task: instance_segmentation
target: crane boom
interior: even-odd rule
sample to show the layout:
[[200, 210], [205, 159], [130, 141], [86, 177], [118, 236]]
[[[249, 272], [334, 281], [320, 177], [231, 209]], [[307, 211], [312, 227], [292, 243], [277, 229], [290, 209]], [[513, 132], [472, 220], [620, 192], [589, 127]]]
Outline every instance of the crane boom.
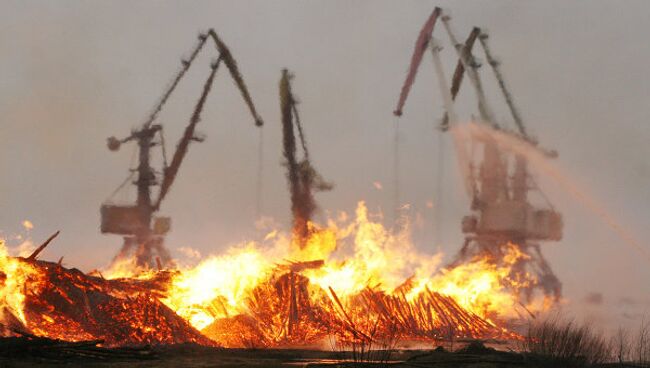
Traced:
[[296, 102], [291, 91], [290, 76], [289, 72], [285, 69], [282, 73], [282, 77], [279, 86], [283, 133], [283, 155], [286, 160], [287, 170], [288, 168], [287, 176], [291, 199], [291, 206], [293, 221], [293, 229], [294, 240], [297, 241], [300, 247], [304, 247], [309, 234], [308, 223], [316, 206], [313, 196], [301, 177], [300, 163], [296, 157], [296, 141], [294, 132], [295, 106]]
[[[283, 153], [288, 171], [287, 176], [291, 199], [291, 206], [293, 221], [293, 240], [301, 249], [305, 246], [311, 232], [309, 224], [317, 207], [313, 194], [314, 190], [330, 190], [332, 185], [324, 181], [310, 163], [304, 135], [296, 107], [297, 103], [293, 95], [290, 82], [292, 75], [284, 68], [279, 85], [281, 116], [283, 135]], [[294, 130], [296, 124], [303, 154], [302, 160], [297, 157], [297, 149], [296, 138]]]
[[[456, 67], [452, 80], [451, 93], [452, 98], [455, 99], [459, 91], [461, 85], [465, 70], [462, 60], [459, 60]], [[474, 27], [466, 40], [463, 48], [463, 52], [466, 56], [464, 57], [471, 57], [471, 51], [475, 42], [475, 41], [480, 33], [480, 29], [478, 27]]]
[[483, 89], [481, 80], [476, 69], [477, 65], [473, 62], [473, 58], [470, 51], [461, 44], [458, 41], [451, 27], [450, 20], [450, 16], [445, 15], [442, 19], [445, 28], [452, 44], [455, 48], [457, 52], [459, 60], [468, 74], [468, 76], [473, 86], [477, 96], [479, 113], [483, 121], [491, 124], [494, 126], [498, 126], [490, 109], [487, 103], [485, 93]]
[[[195, 135], [195, 129], [200, 120], [202, 111], [211, 88], [219, 66], [223, 62], [227, 67], [233, 79], [254, 119], [256, 127], [262, 126], [263, 122], [256, 109], [236, 63], [230, 51], [214, 30], [210, 29], [207, 33], [199, 34], [199, 40], [188, 58], [182, 61], [182, 66], [142, 126], [132, 132], [130, 136], [120, 139], [111, 136], [108, 140], [108, 148], [113, 151], [119, 150], [121, 144], [131, 141], [136, 141], [139, 149], [139, 162], [137, 170], [137, 179], [133, 182], [137, 188], [137, 199], [135, 204], [127, 205], [116, 205], [107, 200], [101, 207], [101, 232], [124, 235], [124, 246], [114, 261], [122, 260], [135, 248], [136, 265], [141, 266], [153, 266], [156, 252], [160, 257], [163, 264], [169, 263], [172, 259], [163, 244], [165, 234], [169, 231], [171, 223], [169, 218], [155, 216], [174, 182], [192, 140], [201, 141]], [[157, 174], [151, 163], [151, 148], [163, 144], [163, 156], [165, 156], [164, 140], [162, 134], [162, 125], [154, 123], [160, 112], [205, 45], [208, 38], [212, 39], [219, 54], [217, 60], [211, 66], [211, 71], [203, 87], [200, 99], [196, 104], [188, 125], [177, 146], [170, 164], [164, 159], [159, 193], [156, 198], [152, 198], [152, 186], [158, 185]]]
[[492, 55], [487, 42], [488, 35], [486, 33], [482, 33], [479, 38], [479, 40], [482, 46], [488, 62], [492, 68], [501, 90], [504, 96], [504, 98], [512, 114], [514, 121], [518, 128], [519, 132], [524, 138], [529, 139], [525, 126], [518, 110], [514, 104], [513, 98], [505, 83], [504, 78], [499, 67], [499, 63]]
[[[200, 114], [204, 103], [211, 88], [212, 82], [217, 69], [221, 62], [225, 64], [242, 96], [253, 117], [256, 126], [260, 127], [263, 125], [263, 121], [259, 114], [258, 114], [247, 87], [239, 70], [237, 63], [229, 49], [213, 29], [209, 29], [207, 36], [200, 38], [204, 43], [208, 36], [213, 40], [216, 48], [219, 53], [219, 57], [217, 61], [213, 66], [213, 70], [205, 84], [203, 93], [195, 109], [189, 125], [180, 141], [175, 152], [171, 163], [168, 167], [164, 168], [164, 174], [158, 199], [154, 205], [154, 210], [158, 210], [162, 201], [166, 196], [176, 177], [179, 168], [184, 158], [191, 140], [194, 139], [193, 133], [196, 125], [200, 119]], [[201, 46], [196, 48], [189, 60], [193, 60], [203, 44], [201, 42]]]
[[440, 7], [436, 7], [422, 28], [416, 41], [408, 72], [401, 90], [397, 106], [393, 113], [397, 116], [401, 116], [403, 108], [410, 91], [411, 87], [414, 82], [419, 66], [420, 65], [433, 31], [437, 20], [442, 11]]
[[[460, 89], [461, 84], [465, 73], [465, 68], [462, 61], [459, 60], [455, 69], [452, 79], [452, 83], [450, 91], [452, 101], [454, 101]], [[480, 33], [480, 28], [474, 27], [464, 44], [463, 51], [467, 56], [471, 56], [471, 51], [475, 42], [475, 41]], [[445, 111], [442, 121], [441, 126], [444, 131], [449, 127], [449, 116], [447, 111]]]
[[201, 34], [198, 36], [199, 40], [192, 52], [189, 59], [182, 62], [182, 66], [169, 88], [165, 92], [160, 100], [152, 112], [149, 116], [147, 120], [143, 125], [143, 130], [149, 127], [157, 117], [160, 112], [162, 108], [177, 86], [180, 81], [184, 76], [203, 47], [207, 39], [207, 35]]
[[240, 72], [236, 61], [233, 57], [229, 49], [223, 41], [218, 36], [214, 29], [210, 29], [208, 34], [211, 36], [214, 41], [221, 58], [229, 70], [231, 75], [237, 86], [255, 121], [256, 126], [263, 126], [263, 120], [257, 112], [247, 87]]
[[[450, 118], [453, 123], [457, 122], [457, 116], [453, 104], [453, 97], [447, 84], [443, 65], [440, 56], [440, 51], [442, 48], [434, 38], [431, 38], [430, 47], [435, 70], [440, 90], [442, 96], [446, 114], [445, 116]], [[474, 197], [477, 191], [470, 164], [470, 156], [458, 133], [452, 132], [454, 146], [456, 150], [458, 163], [462, 175], [462, 179], [466, 193], [470, 198]]]
[[158, 198], [153, 207], [155, 211], [158, 210], [163, 199], [164, 199], [175, 179], [181, 164], [186, 154], [191, 140], [196, 139], [194, 135], [196, 125], [200, 120], [200, 115], [208, 95], [210, 91], [218, 68], [222, 60], [221, 56], [211, 67], [211, 72], [204, 85], [202, 93], [199, 100], [196, 105], [189, 124], [186, 128], [183, 135], [178, 144], [170, 165], [164, 169], [164, 174]]
[[[517, 279], [521, 273], [534, 274], [541, 282], [524, 288], [525, 292], [520, 296], [524, 302], [529, 302], [537, 289], [546, 297], [556, 301], [561, 295], [561, 284], [540, 252], [538, 241], [556, 241], [561, 239], [563, 224], [561, 215], [552, 208], [539, 208], [529, 201], [528, 194], [531, 188], [526, 156], [510, 148], [501, 141], [502, 134], [514, 137], [528, 144], [549, 156], [556, 156], [554, 152], [539, 148], [536, 141], [529, 137], [496, 62], [487, 45], [486, 36], [479, 27], [474, 27], [464, 43], [458, 42], [450, 23], [450, 17], [446, 14], [438, 14], [459, 59], [450, 86], [447, 85], [443, 65], [439, 55], [441, 47], [429, 33], [423, 43], [423, 32], [419, 35], [409, 72], [395, 114], [399, 115], [422, 57], [419, 46], [427, 45], [431, 47], [433, 62], [444, 104], [443, 130], [451, 123], [456, 123], [458, 118], [454, 108], [454, 99], [458, 95], [465, 72], [476, 95], [481, 123], [451, 130], [464, 183], [471, 200], [471, 215], [462, 218], [462, 232], [467, 234], [464, 244], [450, 267], [480, 256], [494, 257], [497, 263], [504, 261], [508, 247], [515, 246], [524, 256], [513, 266], [510, 278]], [[487, 101], [478, 70], [480, 65], [471, 53], [477, 39], [481, 43], [517, 126], [518, 132], [503, 129], [497, 123]], [[481, 145], [482, 151], [477, 158], [472, 151], [466, 151], [466, 143]], [[422, 32], [432, 30], [428, 20]]]

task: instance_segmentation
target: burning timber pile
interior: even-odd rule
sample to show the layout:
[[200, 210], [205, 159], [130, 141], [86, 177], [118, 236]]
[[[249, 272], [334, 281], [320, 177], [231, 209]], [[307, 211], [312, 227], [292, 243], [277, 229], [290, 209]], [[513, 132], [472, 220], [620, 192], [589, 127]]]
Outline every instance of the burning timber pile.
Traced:
[[451, 336], [505, 338], [515, 336], [461, 307], [451, 298], [429, 290], [419, 295], [415, 301], [408, 301], [403, 292], [392, 295], [368, 288], [342, 301], [333, 289], [310, 291], [309, 281], [305, 276], [289, 271], [254, 289], [247, 303], [250, 314], [218, 319], [203, 330], [206, 335], [226, 346], [238, 347], [314, 345], [328, 337], [334, 337], [342, 345], [382, 343], [402, 338], [429, 340], [441, 340]]
[[[2, 331], [5, 336], [19, 330], [40, 336], [73, 341], [102, 339], [107, 346], [150, 344], [194, 343], [230, 347], [257, 347], [318, 346], [331, 337], [340, 345], [377, 344], [405, 339], [427, 341], [458, 338], [486, 338], [509, 339], [518, 337], [505, 327], [507, 318], [517, 317], [518, 293], [536, 281], [531, 279], [522, 284], [522, 275], [511, 276], [512, 269], [500, 266], [488, 259], [478, 259], [451, 269], [438, 270], [439, 257], [418, 253], [403, 235], [390, 233], [379, 224], [370, 220], [365, 206], [360, 203], [356, 218], [345, 227], [332, 222], [324, 229], [315, 228], [303, 249], [291, 245], [290, 238], [273, 232], [265, 239], [274, 246], [253, 243], [232, 249], [224, 255], [207, 258], [194, 267], [180, 270], [150, 270], [133, 276], [111, 279], [107, 270], [106, 278], [63, 267], [59, 264], [26, 258], [1, 256], [0, 300], [2, 308]], [[511, 261], [515, 264], [521, 256], [512, 245]]]
[[154, 344], [166, 344], [192, 342], [209, 345], [213, 343], [159, 300], [170, 276], [170, 272], [159, 272], [153, 278], [145, 280], [131, 279], [106, 280], [100, 277], [87, 275], [76, 269], [67, 269], [56, 263], [20, 258], [10, 258], [3, 261], [14, 273], [6, 276], [4, 281], [7, 288], [10, 277], [23, 279], [15, 286], [22, 289], [21, 297], [6, 295], [7, 300], [22, 303], [22, 308], [16, 305], [8, 305], [4, 308], [1, 328], [4, 335], [16, 332], [24, 331], [41, 336], [70, 341], [92, 340], [101, 339], [108, 346]]

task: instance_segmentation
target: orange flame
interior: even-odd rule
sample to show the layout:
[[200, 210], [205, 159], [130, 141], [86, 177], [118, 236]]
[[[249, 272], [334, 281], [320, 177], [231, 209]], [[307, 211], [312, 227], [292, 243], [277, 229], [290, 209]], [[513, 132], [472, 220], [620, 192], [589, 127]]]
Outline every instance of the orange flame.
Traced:
[[[410, 239], [408, 226], [396, 233], [390, 232], [379, 223], [372, 220], [365, 205], [362, 201], [357, 207], [355, 219], [345, 226], [330, 220], [327, 228], [321, 229], [312, 224], [312, 235], [303, 249], [291, 245], [289, 238], [274, 231], [266, 239], [275, 242], [270, 246], [250, 243], [230, 249], [225, 255], [208, 258], [195, 267], [181, 271], [174, 278], [163, 302], [201, 331], [220, 319], [238, 316], [251, 316], [251, 301], [253, 290], [277, 277], [277, 269], [299, 267], [297, 272], [308, 280], [312, 305], [340, 302], [342, 307], [351, 303], [369, 288], [388, 296], [401, 297], [402, 293], [407, 303], [414, 303], [431, 291], [450, 297], [461, 307], [494, 325], [499, 318], [517, 317], [518, 297], [519, 290], [530, 286], [537, 282], [531, 275], [527, 274], [512, 278], [512, 267], [519, 259], [527, 257], [515, 244], [509, 244], [504, 259], [498, 263], [488, 258], [482, 258], [450, 269], [440, 268], [442, 254], [425, 254], [415, 249]], [[526, 307], [536, 310], [543, 308], [542, 303]], [[321, 299], [329, 294], [326, 302]], [[332, 295], [336, 295], [337, 301], [332, 300]]]
[[0, 239], [0, 311], [3, 311], [0, 315], [0, 323], [6, 323], [8, 317], [6, 311], [18, 318], [21, 323], [26, 324], [26, 320], [24, 311], [25, 293], [26, 291], [24, 287], [28, 279], [37, 280], [42, 277], [36, 270], [27, 263], [21, 262], [16, 258], [10, 256], [4, 240]]
[[[66, 276], [78, 288], [96, 288], [115, 300], [99, 305], [117, 321], [136, 324], [130, 334], [135, 341], [174, 341], [155, 320], [149, 325], [136, 325], [153, 316], [178, 316], [208, 337], [225, 346], [277, 346], [319, 341], [329, 335], [344, 343], [352, 341], [374, 341], [379, 336], [433, 339], [448, 337], [517, 337], [502, 326], [505, 319], [518, 317], [519, 294], [539, 282], [528, 273], [517, 272], [516, 264], [527, 256], [516, 244], [506, 244], [503, 258], [498, 260], [485, 256], [454, 267], [441, 267], [442, 255], [421, 252], [412, 244], [408, 223], [398, 231], [389, 231], [376, 219], [381, 217], [368, 211], [365, 203], [359, 202], [353, 219], [341, 213], [336, 220], [330, 220], [325, 228], [310, 223], [310, 236], [302, 249], [293, 243], [290, 236], [277, 230], [270, 231], [262, 242], [251, 242], [233, 247], [223, 254], [205, 258], [197, 266], [162, 272], [138, 268], [128, 259], [116, 262], [100, 276], [81, 281], [79, 273]], [[4, 243], [0, 244], [0, 308], [14, 316], [34, 333], [58, 338], [79, 339], [95, 337], [82, 323], [66, 315], [46, 312], [49, 307], [38, 299], [47, 272], [59, 275], [62, 267], [49, 263], [39, 270], [36, 263], [19, 258], [10, 257]], [[30, 282], [30, 304], [36, 299], [37, 310], [25, 313], [26, 287]], [[155, 312], [134, 316], [127, 311], [140, 303]], [[547, 306], [545, 300], [524, 306], [530, 311], [539, 311]], [[50, 285], [61, 297], [72, 298], [71, 293]], [[196, 330], [185, 337], [198, 342], [202, 337]], [[71, 306], [87, 303], [66, 299]], [[3, 325], [7, 316], [1, 316]]]

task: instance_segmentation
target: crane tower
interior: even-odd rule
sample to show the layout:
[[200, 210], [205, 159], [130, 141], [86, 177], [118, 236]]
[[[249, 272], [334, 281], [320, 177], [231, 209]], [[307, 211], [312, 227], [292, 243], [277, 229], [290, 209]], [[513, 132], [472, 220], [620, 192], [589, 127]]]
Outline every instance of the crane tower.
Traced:
[[[191, 142], [200, 142], [204, 139], [194, 131], [201, 118], [201, 114], [219, 66], [225, 64], [229, 71], [252, 115], [256, 126], [260, 127], [264, 124], [256, 110], [239, 70], [237, 64], [230, 51], [214, 30], [210, 29], [207, 33], [199, 35], [198, 42], [187, 60], [182, 60], [181, 68], [144, 124], [122, 140], [111, 136], [108, 140], [108, 148], [113, 151], [118, 150], [122, 144], [133, 141], [137, 143], [138, 151], [138, 165], [124, 183], [125, 184], [136, 176], [132, 183], [137, 189], [137, 198], [135, 204], [117, 205], [106, 201], [101, 207], [101, 232], [124, 235], [124, 244], [116, 259], [122, 259], [134, 252], [137, 266], [148, 267], [165, 264], [171, 261], [170, 255], [164, 246], [164, 237], [171, 227], [171, 218], [156, 215], [176, 178]], [[211, 40], [214, 44], [219, 56], [210, 66], [210, 72], [189, 122], [178, 144], [169, 165], [166, 160], [162, 125], [154, 123], [159, 113], [206, 43]], [[162, 146], [164, 164], [160, 173], [152, 166], [151, 153], [155, 146]], [[161, 186], [157, 194], [151, 189], [155, 186]]]
[[[465, 235], [465, 242], [450, 267], [454, 266], [478, 256], [488, 256], [501, 262], [512, 245], [525, 255], [514, 266], [513, 272], [530, 272], [537, 276], [538, 283], [526, 289], [523, 298], [529, 300], [536, 290], [541, 290], [545, 296], [557, 300], [561, 295], [561, 284], [542, 255], [538, 242], [547, 241], [557, 241], [562, 238], [563, 224], [561, 214], [556, 211], [548, 201], [545, 209], [532, 204], [529, 197], [532, 190], [541, 192], [529, 170], [527, 156], [504, 143], [502, 137], [507, 141], [515, 141], [550, 158], [556, 157], [558, 153], [541, 148], [536, 140], [529, 135], [504, 80], [499, 64], [492, 55], [488, 42], [488, 35], [480, 28], [474, 26], [464, 43], [459, 42], [451, 26], [451, 17], [436, 7], [423, 27], [417, 39], [409, 68], [394, 114], [400, 117], [420, 64], [427, 50], [431, 52], [435, 70], [445, 109], [440, 126], [441, 131], [453, 130], [459, 121], [453, 106], [463, 80], [466, 75], [476, 95], [478, 115], [474, 120], [475, 129], [469, 129], [469, 139], [464, 140], [455, 135], [454, 142], [465, 188], [470, 200], [470, 214], [462, 219], [462, 231]], [[480, 74], [482, 62], [471, 53], [476, 40], [480, 43], [514, 122], [515, 130], [507, 129], [496, 120], [487, 100]], [[443, 44], [432, 36], [437, 21], [442, 22], [458, 61], [449, 87], [440, 56]]]

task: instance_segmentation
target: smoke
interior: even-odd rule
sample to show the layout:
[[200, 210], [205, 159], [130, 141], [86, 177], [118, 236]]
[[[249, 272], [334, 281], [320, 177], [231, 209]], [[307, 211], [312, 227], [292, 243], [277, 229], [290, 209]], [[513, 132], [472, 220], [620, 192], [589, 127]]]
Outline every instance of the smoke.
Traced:
[[602, 305], [604, 302], [604, 297], [602, 293], [596, 292], [591, 292], [586, 295], [584, 299], [585, 303], [592, 305]]
[[494, 129], [484, 124], [469, 123], [467, 124], [457, 124], [452, 127], [452, 131], [463, 131], [467, 135], [475, 138], [488, 137], [494, 140], [501, 148], [523, 156], [533, 165], [547, 176], [555, 181], [561, 188], [586, 207], [621, 238], [625, 244], [632, 248], [649, 261], [650, 261], [650, 252], [638, 241], [617, 221], [615, 217], [608, 212], [601, 203], [589, 195], [585, 189], [580, 187], [565, 173], [555, 164], [550, 161], [547, 156], [540, 149], [525, 141], [507, 132]]
[[[513, 235], [506, 238], [484, 236], [480, 235], [467, 237], [462, 247], [454, 259], [450, 264], [450, 268], [459, 267], [478, 258], [488, 257], [496, 264], [500, 266], [509, 265], [510, 273], [508, 277], [513, 280], [526, 280], [530, 275], [534, 275], [534, 281], [516, 289], [521, 301], [528, 303], [534, 302], [540, 290], [544, 298], [550, 301], [559, 301], [562, 295], [562, 284], [551, 268], [541, 251], [539, 245]], [[457, 155], [458, 161], [468, 195], [472, 201], [472, 209], [479, 210], [482, 202], [489, 196], [489, 191], [499, 192], [508, 187], [507, 181], [510, 176], [507, 157], [500, 151], [506, 151], [497, 143], [485, 136], [481, 137], [472, 129], [476, 124], [454, 124], [451, 130]], [[498, 184], [486, 182], [474, 177], [474, 164], [471, 160], [472, 156], [467, 148], [478, 144], [485, 144], [485, 154], [497, 155], [491, 159], [484, 157], [484, 161], [480, 166], [478, 176], [482, 177], [488, 173], [492, 173], [500, 178]], [[522, 200], [518, 196], [518, 188], [514, 183], [511, 194], [507, 189], [503, 200], [509, 200], [510, 196], [515, 200]], [[516, 165], [513, 176], [522, 175], [521, 171], [522, 163], [525, 171], [525, 163], [517, 156]], [[508, 259], [514, 245], [517, 249], [519, 256], [515, 261]], [[480, 223], [482, 219], [470, 218], [467, 223], [470, 228], [473, 221]], [[448, 110], [454, 118], [453, 110]], [[463, 226], [467, 225], [463, 219]], [[480, 194], [477, 185], [480, 185]]]
[[143, 240], [139, 240], [135, 237], [125, 237], [123, 245], [120, 250], [115, 256], [112, 261], [108, 269], [116, 269], [121, 267], [126, 264], [133, 264], [133, 271], [136, 272], [149, 269], [155, 267], [160, 268], [163, 266], [171, 268], [175, 267], [175, 263], [169, 251], [165, 246], [163, 242], [163, 238], [154, 236]]
[[179, 252], [187, 258], [194, 259], [200, 259], [201, 257], [201, 252], [193, 248], [189, 247], [179, 247], [181, 248], [177, 248], [178, 252]]

